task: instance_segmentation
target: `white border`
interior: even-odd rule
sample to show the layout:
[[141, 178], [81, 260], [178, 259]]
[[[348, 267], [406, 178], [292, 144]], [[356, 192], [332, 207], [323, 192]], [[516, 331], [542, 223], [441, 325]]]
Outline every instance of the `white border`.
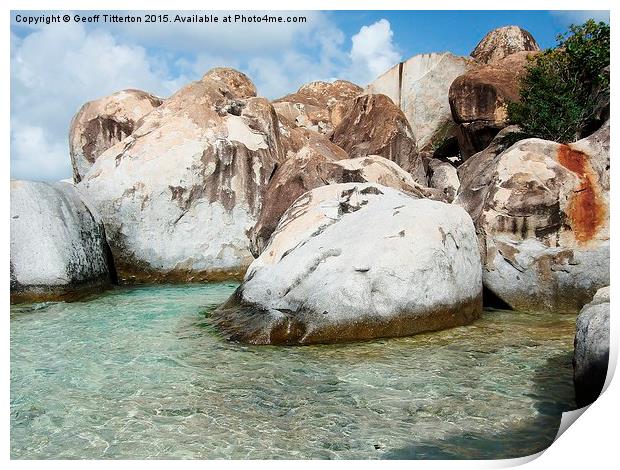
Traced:
[[[140, 0], [131, 2], [116, 0], [101, 1], [85, 0], [50, 1], [34, 0], [17, 1], [9, 0], [3, 3], [6, 12], [1, 26], [5, 71], [1, 78], [5, 108], [1, 118], [5, 151], [1, 166], [5, 184], [1, 205], [5, 230], [1, 232], [4, 260], [1, 282], [5, 309], [2, 339], [2, 404], [1, 410], [2, 428], [2, 456], [4, 461], [9, 461], [9, 363], [10, 325], [8, 312], [9, 298], [9, 190], [8, 183], [10, 172], [10, 82], [8, 70], [10, 62], [9, 28], [10, 10], [46, 9], [71, 10], [130, 9], [134, 10], [177, 9], [215, 10], [224, 5], [227, 10], [285, 9], [308, 10], [440, 10], [583, 10], [585, 5], [592, 10], [611, 10], [612, 40], [612, 53], [618, 50], [614, 26], [617, 20], [614, 2], [595, 0], [588, 1], [522, 0], [510, 4], [506, 2], [469, 0], [445, 0], [441, 2], [426, 0], [388, 0], [376, 1], [326, 0], [272, 1], [253, 2], [246, 0], [228, 0], [223, 4], [217, 1], [214, 8], [204, 1], [192, 0], [180, 0], [154, 5], [152, 1]], [[614, 380], [598, 400], [547, 450], [535, 456], [505, 461], [380, 461], [381, 466], [405, 468], [412, 465], [428, 468], [504, 468], [528, 463], [528, 468], [548, 469], [552, 467], [573, 468], [609, 468], [618, 464], [618, 410], [620, 391], [618, 380]], [[251, 466], [289, 469], [291, 465], [304, 468], [315, 465], [315, 461], [179, 461], [10, 461], [10, 465], [19, 468], [31, 468], [45, 465], [51, 468], [81, 468], [86, 464], [95, 468], [110, 465], [120, 468], [166, 468], [171, 465], [197, 468], [203, 465], [230, 468]], [[611, 343], [610, 369], [614, 369], [617, 362], [620, 317], [614, 314], [612, 300]], [[334, 465], [359, 468], [377, 465], [375, 461], [356, 461], [324, 462], [319, 465]], [[610, 201], [614, 209], [618, 184], [614, 165], [619, 161], [612, 156], [611, 192]], [[615, 249], [612, 249], [611, 278], [614, 287], [616, 276]], [[612, 153], [617, 148], [616, 127], [612, 126]], [[618, 101], [612, 93], [612, 115], [616, 116]], [[613, 90], [617, 89], [615, 75], [612, 74]], [[617, 219], [612, 216], [612, 224]]]

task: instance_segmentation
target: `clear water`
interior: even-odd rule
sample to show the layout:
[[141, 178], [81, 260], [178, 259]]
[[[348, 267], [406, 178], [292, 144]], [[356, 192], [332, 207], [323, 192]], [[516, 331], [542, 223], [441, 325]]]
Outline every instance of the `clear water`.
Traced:
[[235, 284], [119, 288], [84, 302], [23, 305], [11, 308], [11, 454], [13, 458], [280, 458], [492, 458], [524, 456], [543, 449], [551, 443], [558, 428], [561, 412], [574, 407], [571, 360], [575, 316], [521, 314], [491, 310], [473, 325], [414, 337], [343, 345], [292, 347], [253, 347], [223, 342], [206, 322], [204, 314], [233, 292]]

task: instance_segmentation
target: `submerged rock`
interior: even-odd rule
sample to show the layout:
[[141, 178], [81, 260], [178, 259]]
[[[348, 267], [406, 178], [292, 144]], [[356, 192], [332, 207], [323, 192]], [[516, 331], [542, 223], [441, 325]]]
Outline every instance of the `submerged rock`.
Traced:
[[162, 103], [161, 99], [144, 91], [128, 89], [97, 100], [86, 102], [72, 119], [69, 132], [69, 147], [73, 170], [73, 178], [76, 183], [80, 181], [90, 168], [99, 155], [131, 134], [141, 119]]
[[491, 31], [481, 40], [472, 52], [471, 56], [478, 61], [484, 63], [491, 63], [496, 62], [511, 54], [518, 52], [529, 51], [541, 51], [539, 47], [531, 33], [517, 26], [505, 26]]
[[261, 207], [266, 186], [277, 165], [283, 158], [277, 117], [269, 102], [262, 98], [238, 98], [251, 93], [251, 88], [238, 73], [225, 73], [217, 68], [218, 81], [213, 78], [214, 72], [209, 72], [200, 80], [185, 86], [146, 117], [132, 135], [102, 154], [78, 186], [96, 206], [103, 219], [120, 278], [125, 281], [194, 281], [241, 277], [252, 260], [247, 232], [255, 223]]
[[448, 52], [416, 55], [401, 63], [396, 65], [375, 80], [367, 88], [365, 92], [375, 94], [385, 94], [402, 110], [412, 129], [416, 145], [420, 150], [440, 145], [443, 139], [450, 136], [453, 126], [448, 98], [448, 93], [450, 86], [455, 79], [467, 71], [472, 66], [473, 62], [470, 58], [456, 56]]
[[114, 277], [113, 266], [110, 259], [103, 225], [98, 215], [85, 204], [71, 183], [49, 183], [11, 180], [10, 265], [11, 302], [59, 300], [102, 289], [109, 286]]
[[576, 325], [576, 331], [574, 343], [575, 347], [573, 362], [574, 370], [574, 378], [577, 406], [583, 407], [593, 403], [601, 393], [606, 379], [609, 361], [610, 335], [609, 325], [610, 305], [610, 288], [606, 287], [598, 290], [591, 302], [584, 306], [577, 318]]
[[334, 131], [331, 140], [346, 151], [351, 158], [379, 155], [394, 162], [411, 174], [415, 181], [426, 186], [426, 175], [423, 162], [418, 152], [412, 131], [402, 111], [386, 95], [376, 94], [369, 94], [360, 96], [349, 103], [350, 107]]
[[401, 336], [467, 324], [480, 316], [482, 284], [480, 261], [474, 227], [468, 214], [457, 206], [426, 199], [418, 199], [399, 191], [376, 184], [347, 183], [320, 187], [302, 195], [283, 216], [266, 249], [251, 265], [242, 284], [228, 301], [211, 314], [211, 321], [228, 339], [257, 344], [300, 344], [354, 341], [382, 337]]
[[461, 186], [455, 202], [465, 208], [473, 218], [478, 233], [484, 268], [484, 282], [486, 287], [514, 309], [534, 311], [576, 312], [589, 300], [597, 289], [609, 284], [609, 122], [590, 137], [568, 145], [537, 139], [522, 140], [497, 155], [490, 149], [475, 155], [459, 171]]

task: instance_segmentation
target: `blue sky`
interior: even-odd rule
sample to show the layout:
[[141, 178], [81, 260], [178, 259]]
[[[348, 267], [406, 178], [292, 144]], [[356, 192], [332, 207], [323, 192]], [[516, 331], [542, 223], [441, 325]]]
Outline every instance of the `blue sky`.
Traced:
[[608, 12], [488, 11], [389, 11], [293, 12], [284, 14], [308, 15], [307, 24], [265, 25], [144, 24], [140, 25], [108, 24], [88, 25], [71, 23], [29, 27], [16, 23], [13, 11], [11, 30], [11, 178], [53, 180], [71, 177], [67, 135], [71, 118], [83, 103], [125, 88], [138, 88], [166, 97], [190, 81], [198, 79], [213, 66], [230, 66], [241, 70], [250, 76], [257, 86], [259, 94], [273, 98], [289, 93], [308, 81], [344, 78], [364, 85], [399, 61], [419, 53], [450, 51], [459, 55], [468, 55], [485, 33], [497, 27], [516, 24], [531, 32], [542, 48], [554, 46], [556, 34], [565, 31], [571, 23], [579, 23], [590, 17], [608, 21]]

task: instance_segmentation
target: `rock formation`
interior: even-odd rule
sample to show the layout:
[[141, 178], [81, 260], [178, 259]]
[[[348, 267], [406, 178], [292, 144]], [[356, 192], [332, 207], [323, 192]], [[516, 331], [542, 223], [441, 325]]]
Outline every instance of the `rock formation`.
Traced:
[[320, 187], [302, 195], [284, 215], [263, 254], [252, 263], [242, 284], [228, 301], [211, 314], [211, 321], [227, 338], [255, 344], [301, 344], [338, 342], [407, 335], [466, 324], [477, 318], [481, 311], [481, 268], [474, 227], [468, 215], [460, 207], [426, 199], [417, 199], [396, 190], [375, 184], [348, 183]]
[[584, 306], [577, 318], [574, 344], [575, 348], [573, 361], [574, 371], [574, 378], [577, 406], [582, 407], [593, 403], [601, 393], [606, 379], [609, 360], [610, 336], [609, 324], [610, 306], [610, 287], [598, 289], [591, 302]]
[[108, 287], [114, 278], [113, 266], [110, 261], [104, 228], [97, 214], [86, 205], [71, 183], [47, 183], [15, 180], [10, 183], [11, 218], [10, 232], [10, 279], [11, 301], [41, 301], [65, 299]]
[[509, 102], [519, 101], [520, 82], [526, 71], [527, 58], [533, 53], [527, 52], [518, 52], [487, 65], [477, 66], [455, 79], [449, 89], [449, 101], [453, 119], [458, 125], [456, 134], [458, 139], [461, 157], [465, 159], [486, 148], [497, 132], [507, 125], [508, 119], [507, 106]]
[[422, 159], [418, 153], [412, 131], [402, 111], [385, 95], [365, 94], [348, 103], [350, 107], [334, 131], [331, 140], [346, 151], [351, 158], [363, 157], [371, 155], [379, 155], [394, 162], [411, 174], [416, 182], [426, 186], [426, 174]]
[[256, 224], [252, 229], [250, 235], [252, 243], [252, 253], [256, 257], [261, 253], [283, 214], [299, 196], [311, 189], [335, 182], [332, 163], [349, 157], [346, 152], [323, 136], [310, 131], [304, 131], [304, 144], [295, 154], [287, 158], [275, 171], [266, 189], [264, 201], [260, 215]]
[[221, 67], [217, 67], [210, 70], [204, 75], [203, 79], [210, 79], [222, 85], [221, 91], [225, 94], [231, 93], [227, 97], [242, 99], [255, 97], [258, 95], [255, 87], [251, 80], [243, 73], [230, 68]]
[[429, 187], [441, 191], [445, 196], [447, 202], [452, 202], [456, 196], [460, 185], [457, 169], [453, 165], [448, 162], [433, 158], [429, 159], [427, 164], [429, 169]]
[[417, 197], [426, 197], [438, 200], [449, 200], [442, 189], [434, 190], [416, 183], [412, 176], [394, 163], [382, 157], [375, 155], [351, 159], [347, 158], [346, 153], [330, 142], [331, 147], [317, 139], [308, 143], [297, 155], [286, 160], [276, 171], [268, 186], [262, 210], [257, 223], [251, 232], [252, 252], [256, 258], [261, 254], [284, 213], [300, 195], [308, 191], [328, 184], [349, 183], [353, 182], [366, 183], [376, 183], [399, 190]]
[[517, 52], [528, 51], [539, 51], [540, 49], [532, 35], [527, 31], [517, 26], [505, 26], [491, 31], [480, 41], [470, 55], [479, 62], [487, 64], [499, 61], [505, 57]]
[[277, 114], [299, 127], [325, 134], [330, 134], [339, 121], [343, 109], [339, 106], [354, 98], [362, 92], [362, 88], [350, 82], [342, 80], [337, 80], [331, 83], [318, 81], [304, 85], [296, 92], [275, 100], [273, 104]]
[[448, 99], [448, 91], [453, 81], [472, 67], [473, 61], [467, 58], [456, 56], [450, 53], [433, 53], [417, 55], [393, 67], [374, 81], [367, 87], [366, 92], [373, 94], [386, 94], [402, 110], [410, 125], [418, 148], [424, 150], [440, 144], [442, 140], [448, 136], [453, 126]]
[[162, 99], [142, 91], [129, 89], [121, 91], [100, 99], [88, 102], [82, 106], [71, 122], [69, 134], [69, 145], [74, 181], [79, 183], [99, 155], [132, 133], [140, 119], [162, 104]]
[[283, 156], [276, 114], [268, 101], [262, 98], [242, 98], [252, 93], [253, 88], [239, 72], [216, 69], [198, 81], [185, 86], [142, 120], [141, 124], [131, 135], [102, 154], [78, 186], [94, 204], [102, 216], [119, 275], [122, 281], [192, 281], [240, 277], [252, 259], [247, 232], [256, 221], [268, 181]]
[[597, 289], [609, 284], [609, 122], [593, 135], [569, 145], [536, 139], [521, 140], [495, 157], [492, 152], [482, 152], [471, 157], [466, 169], [460, 170], [461, 184], [456, 201], [469, 212], [477, 228], [484, 268], [484, 282], [486, 287], [514, 309], [529, 311], [576, 312], [589, 300]]

